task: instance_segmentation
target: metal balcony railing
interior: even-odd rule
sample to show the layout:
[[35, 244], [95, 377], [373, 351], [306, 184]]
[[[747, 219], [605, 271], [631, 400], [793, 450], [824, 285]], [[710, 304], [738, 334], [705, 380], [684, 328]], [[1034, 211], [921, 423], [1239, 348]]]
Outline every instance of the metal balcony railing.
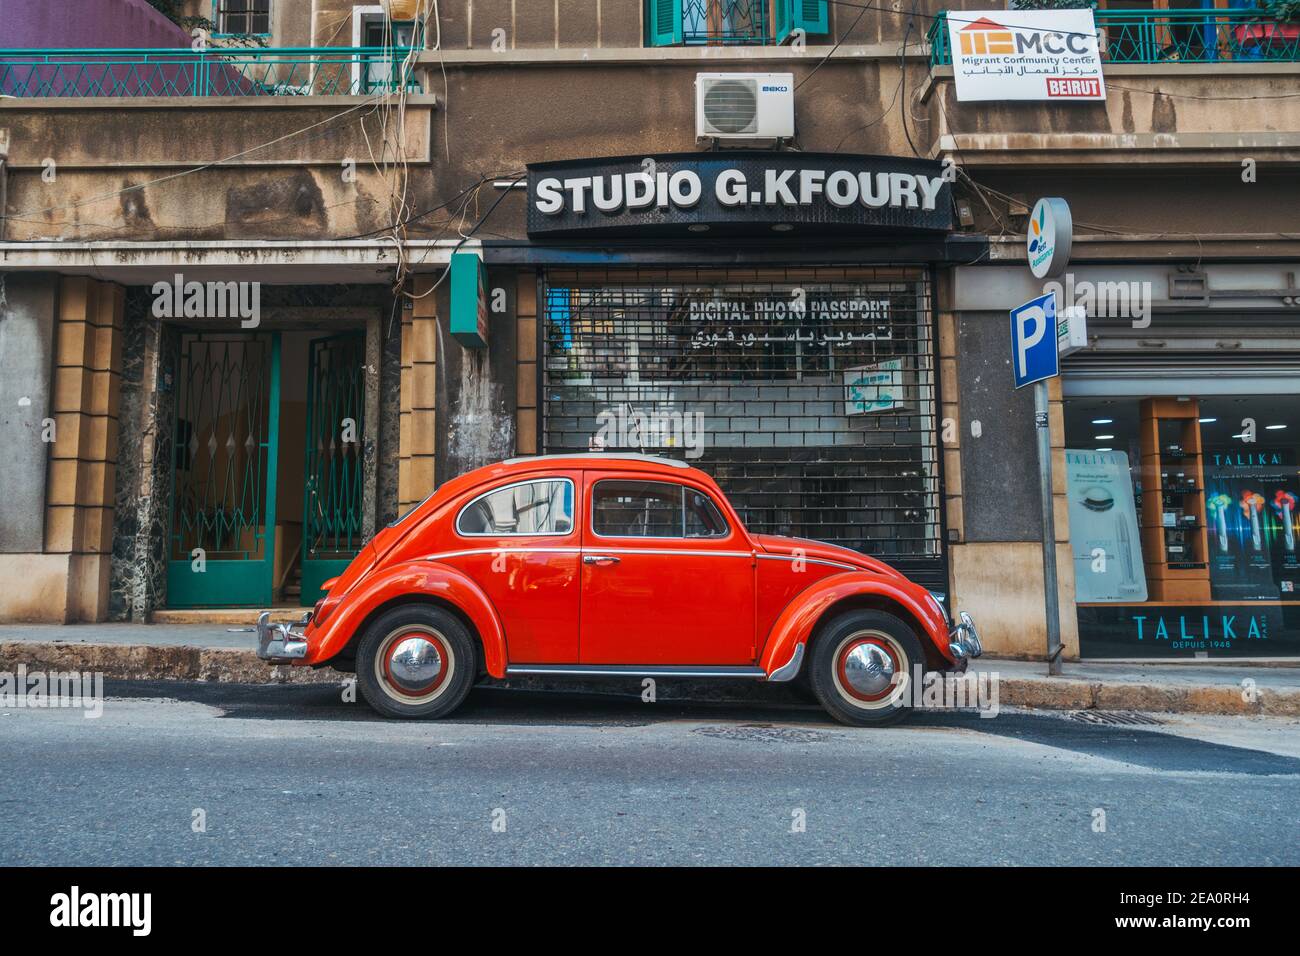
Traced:
[[[1141, 10], [1094, 10], [1103, 62], [1143, 64], [1182, 62], [1250, 62], [1271, 61], [1300, 62], [1300, 23], [1280, 23], [1263, 10], [1251, 8], [1225, 9], [1199, 9]], [[952, 60], [946, 11], [933, 22], [928, 33], [931, 65], [951, 65]], [[1013, 24], [1016, 11], [1008, 10], [1004, 15], [1006, 23]], [[964, 15], [959, 11], [952, 11], [953, 18]]]
[[770, 44], [774, 42], [774, 35], [768, 14], [768, 0], [682, 0], [683, 42], [689, 45], [702, 44]]
[[[226, 97], [375, 95], [396, 90], [401, 81], [402, 65], [410, 49], [375, 47], [327, 48], [212, 48], [204, 52], [181, 49], [0, 49], [0, 96], [26, 97]], [[419, 91], [412, 72], [407, 73], [406, 90]]]

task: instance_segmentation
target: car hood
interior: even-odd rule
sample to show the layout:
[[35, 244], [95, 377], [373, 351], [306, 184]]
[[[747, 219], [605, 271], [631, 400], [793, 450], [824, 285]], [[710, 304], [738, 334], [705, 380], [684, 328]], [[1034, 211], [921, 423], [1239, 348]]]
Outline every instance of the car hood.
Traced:
[[798, 552], [804, 557], [832, 561], [891, 577], [902, 577], [899, 573], [888, 565], [876, 559], [844, 547], [810, 539], [764, 534], [751, 535], [763, 550], [770, 554], [793, 555]]

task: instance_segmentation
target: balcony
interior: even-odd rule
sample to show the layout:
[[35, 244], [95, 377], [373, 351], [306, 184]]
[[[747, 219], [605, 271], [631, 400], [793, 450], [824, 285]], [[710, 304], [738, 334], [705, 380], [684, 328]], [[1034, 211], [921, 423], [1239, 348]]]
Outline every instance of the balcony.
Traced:
[[[1251, 8], [1229, 9], [1202, 9], [1096, 10], [1094, 14], [1099, 34], [1102, 62], [1119, 64], [1300, 62], [1300, 23], [1279, 23], [1264, 10]], [[947, 16], [944, 11], [932, 24], [928, 32], [932, 66], [950, 66], [952, 62]]]
[[827, 0], [651, 0], [647, 4], [647, 44], [653, 46], [685, 46], [774, 45], [784, 43], [797, 29], [809, 34], [827, 33]]
[[[403, 65], [411, 49], [384, 47], [323, 48], [214, 48], [202, 53], [187, 49], [0, 49], [0, 95], [19, 98], [114, 97], [275, 97], [298, 96], [371, 96], [394, 92], [402, 85]], [[406, 69], [405, 91], [419, 92], [413, 68]]]

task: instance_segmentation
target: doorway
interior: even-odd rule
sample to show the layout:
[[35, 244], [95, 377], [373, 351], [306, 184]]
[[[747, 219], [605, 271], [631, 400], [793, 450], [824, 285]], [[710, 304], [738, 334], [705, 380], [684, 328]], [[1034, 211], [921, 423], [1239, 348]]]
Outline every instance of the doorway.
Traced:
[[167, 605], [172, 608], [265, 607], [280, 604], [311, 606], [321, 594], [320, 584], [342, 572], [361, 547], [374, 522], [365, 522], [366, 509], [373, 506], [373, 468], [367, 471], [364, 449], [370, 437], [366, 387], [367, 331], [286, 330], [261, 333], [182, 332], [177, 363], [171, 512], [167, 559]]

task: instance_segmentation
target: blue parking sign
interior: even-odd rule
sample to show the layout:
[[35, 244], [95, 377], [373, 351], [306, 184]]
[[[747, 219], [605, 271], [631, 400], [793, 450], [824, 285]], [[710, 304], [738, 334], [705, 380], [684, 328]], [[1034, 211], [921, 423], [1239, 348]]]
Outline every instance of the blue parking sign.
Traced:
[[1057, 311], [1055, 293], [1047, 293], [1010, 311], [1013, 374], [1016, 388], [1059, 375], [1057, 330]]

